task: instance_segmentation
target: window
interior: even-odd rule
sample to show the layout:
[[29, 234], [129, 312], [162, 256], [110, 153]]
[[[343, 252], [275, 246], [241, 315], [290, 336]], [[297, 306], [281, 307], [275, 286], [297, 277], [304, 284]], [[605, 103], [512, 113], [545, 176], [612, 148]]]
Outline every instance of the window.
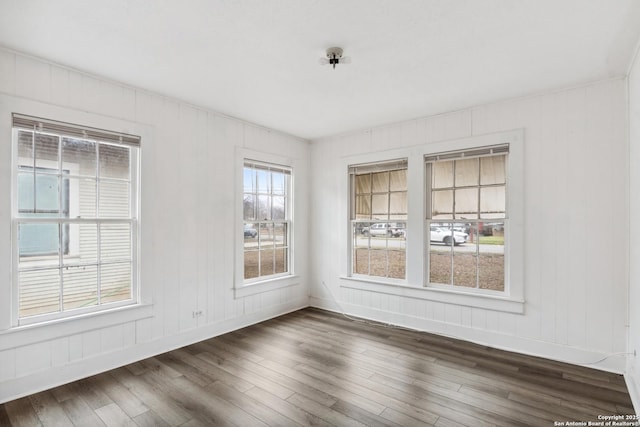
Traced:
[[137, 234], [137, 194], [139, 137], [20, 115], [13, 114], [14, 188], [13, 226], [14, 278], [18, 304], [17, 315], [20, 324], [74, 315], [137, 302], [137, 267], [136, 262]]
[[[58, 199], [58, 185], [57, 170], [48, 168], [41, 168], [35, 169], [28, 166], [20, 166], [20, 173], [18, 177], [18, 208], [20, 216], [43, 217], [59, 213], [65, 217], [69, 217], [68, 179], [64, 181], [61, 189], [62, 199]], [[20, 256], [56, 255], [58, 246], [58, 228], [49, 224], [35, 224], [30, 228], [23, 228], [19, 237], [21, 244], [19, 248]], [[68, 227], [63, 227], [62, 251], [66, 254], [69, 250], [69, 244]], [[21, 133], [23, 138], [28, 135]], [[69, 171], [62, 171], [63, 175]]]
[[249, 160], [245, 160], [243, 171], [243, 219], [244, 247], [243, 251], [244, 267], [244, 278], [247, 283], [274, 277], [292, 274], [290, 268], [291, 216], [291, 168]]
[[407, 168], [407, 159], [389, 162], [351, 166], [350, 171], [351, 203], [350, 213], [351, 231], [351, 274], [397, 279], [405, 279], [406, 275]]
[[429, 270], [428, 279], [429, 285], [441, 285], [485, 291], [505, 292], [505, 240], [508, 233], [507, 195], [507, 165], [509, 145], [430, 155], [425, 158], [427, 171], [427, 232], [429, 236], [428, 266]]

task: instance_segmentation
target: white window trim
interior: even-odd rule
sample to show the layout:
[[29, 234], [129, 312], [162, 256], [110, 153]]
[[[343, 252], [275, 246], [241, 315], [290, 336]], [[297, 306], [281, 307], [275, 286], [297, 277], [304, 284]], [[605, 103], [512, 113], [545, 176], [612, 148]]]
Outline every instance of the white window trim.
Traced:
[[[524, 129], [509, 131], [425, 144], [400, 149], [343, 157], [342, 162], [341, 194], [345, 195], [341, 211], [346, 224], [341, 231], [343, 246], [340, 283], [342, 287], [435, 301], [453, 304], [521, 314], [524, 313], [524, 178]], [[427, 280], [425, 213], [426, 206], [425, 169], [424, 157], [431, 154], [504, 144], [509, 143], [509, 152], [507, 184], [507, 209], [509, 213], [509, 239], [505, 249], [505, 292], [500, 294], [450, 289], [434, 286], [426, 286]], [[349, 165], [378, 162], [403, 157], [408, 158], [408, 208], [406, 252], [406, 283], [400, 283], [383, 278], [349, 275], [349, 259], [351, 251], [349, 208], [350, 192], [348, 175]]]
[[[77, 317], [92, 313], [104, 312], [114, 308], [137, 305], [139, 298], [138, 248], [139, 242], [138, 223], [139, 219], [138, 202], [140, 197], [139, 192], [140, 146], [131, 151], [131, 156], [130, 205], [131, 216], [126, 218], [107, 218], [103, 217], [87, 219], [76, 219], [71, 210], [68, 218], [51, 217], [40, 220], [19, 217], [18, 212], [17, 188], [18, 164], [17, 150], [14, 151], [14, 157], [12, 161], [12, 196], [13, 200], [12, 209], [12, 250], [13, 256], [12, 267], [14, 279], [12, 285], [15, 301], [13, 305], [12, 322], [14, 328], [34, 324], [45, 323], [59, 319], [64, 319]], [[131, 262], [132, 275], [131, 280], [131, 298], [124, 300], [82, 308], [34, 315], [21, 318], [19, 312], [19, 282], [17, 278], [19, 274], [19, 250], [16, 242], [14, 246], [14, 239], [17, 239], [19, 223], [36, 223], [41, 221], [74, 224], [96, 224], [98, 228], [102, 224], [117, 223], [128, 223], [131, 228], [132, 239], [131, 244], [132, 257]], [[52, 161], [39, 162], [57, 169], [59, 165]], [[98, 269], [102, 263], [95, 263]], [[79, 128], [86, 125], [78, 124]], [[15, 144], [14, 137], [11, 144]], [[51, 258], [58, 258], [57, 254]], [[100, 202], [96, 198], [96, 203]]]
[[[46, 330], [57, 331], [52, 335], [65, 336], [64, 328], [83, 330], [95, 328], [96, 321], [106, 326], [123, 323], [118, 319], [124, 316], [131, 321], [150, 317], [152, 312], [152, 290], [150, 286], [143, 286], [140, 280], [143, 263], [140, 257], [140, 249], [142, 230], [141, 192], [137, 191], [137, 199], [133, 200], [131, 208], [137, 210], [137, 219], [138, 225], [132, 249], [137, 260], [137, 273], [135, 279], [138, 284], [136, 302], [123, 307], [105, 306], [103, 310], [90, 313], [80, 313], [45, 322], [32, 324], [27, 326], [18, 326], [16, 315], [18, 298], [13, 279], [12, 265], [0, 271], [0, 281], [8, 286], [0, 286], [0, 335], [14, 336], [22, 342], [35, 342], [28, 338], [22, 338], [26, 329], [36, 331]], [[0, 201], [0, 223], [11, 224], [13, 219], [12, 209], [15, 195], [13, 166], [12, 113], [17, 112], [38, 117], [44, 117], [67, 123], [74, 123], [99, 129], [108, 129], [125, 134], [134, 134], [140, 136], [143, 144], [153, 147], [153, 128], [147, 125], [30, 100], [0, 93], [0, 135], [11, 143], [1, 145], [0, 159], [6, 161], [0, 167], [6, 173], [0, 174], [0, 192], [12, 196]], [[13, 259], [12, 227], [4, 227], [0, 233], [0, 241], [4, 241], [6, 245], [0, 245], [0, 259]], [[141, 150], [138, 154], [138, 168], [142, 167], [142, 156]], [[138, 173], [135, 185], [140, 189], [141, 174]], [[32, 335], [36, 336], [41, 332], [37, 332]], [[59, 325], [75, 325], [63, 327]]]
[[[369, 275], [355, 272], [353, 262], [353, 243], [352, 224], [358, 220], [353, 217], [354, 212], [351, 212], [352, 200], [355, 194], [355, 189], [351, 187], [353, 183], [351, 180], [351, 168], [358, 167], [358, 164], [349, 164], [348, 168], [350, 176], [348, 184], [349, 188], [349, 198], [348, 202], [349, 210], [348, 217], [349, 221], [349, 253], [347, 257], [347, 269], [349, 277], [356, 279], [377, 281], [379, 279], [382, 283], [395, 284], [407, 284], [406, 260], [405, 263], [405, 278], [396, 278], [381, 276]], [[407, 158], [397, 158], [399, 159], [388, 158], [387, 160], [378, 162], [367, 162], [366, 165], [373, 163], [377, 164], [381, 167], [380, 171], [384, 171], [387, 166], [406, 162]], [[371, 220], [363, 220], [372, 224], [377, 223], [400, 222], [407, 222], [404, 220], [396, 220], [392, 219], [380, 220], [369, 219]], [[407, 184], [407, 195], [408, 193], [408, 182]], [[405, 246], [405, 256], [407, 250]], [[407, 180], [410, 178], [407, 174]], [[388, 194], [392, 193], [389, 190]]]
[[[236, 299], [281, 288], [297, 285], [300, 283], [300, 278], [296, 273], [295, 238], [295, 189], [296, 159], [257, 151], [241, 147], [236, 147], [235, 160], [235, 208], [234, 239], [235, 243], [234, 260], [234, 295]], [[289, 269], [287, 273], [276, 274], [248, 280], [244, 280], [244, 240], [243, 233], [244, 225], [243, 192], [244, 188], [243, 175], [244, 165], [246, 160], [287, 167], [291, 169], [289, 194], [287, 198], [289, 213]]]

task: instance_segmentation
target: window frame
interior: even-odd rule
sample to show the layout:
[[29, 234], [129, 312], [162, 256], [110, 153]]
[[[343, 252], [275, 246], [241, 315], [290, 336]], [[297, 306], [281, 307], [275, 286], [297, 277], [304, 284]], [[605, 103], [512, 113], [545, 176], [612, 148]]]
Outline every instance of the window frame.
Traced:
[[[347, 262], [348, 270], [348, 276], [357, 279], [372, 280], [398, 284], [407, 284], [407, 262], [406, 257], [407, 251], [406, 240], [404, 244], [405, 264], [405, 273], [404, 278], [395, 278], [390, 276], [388, 271], [389, 261], [389, 254], [388, 237], [385, 243], [386, 263], [385, 269], [387, 276], [358, 273], [355, 270], [354, 260], [355, 256], [354, 252], [355, 248], [354, 243], [356, 237], [354, 231], [359, 223], [370, 224], [370, 228], [377, 224], [387, 224], [404, 223], [406, 233], [407, 225], [407, 219], [393, 219], [389, 216], [398, 215], [391, 212], [391, 194], [404, 193], [407, 199], [407, 205], [405, 215], [408, 216], [408, 185], [403, 190], [392, 190], [390, 179], [386, 191], [373, 191], [373, 182], [370, 183], [370, 191], [366, 193], [357, 193], [355, 181], [358, 175], [371, 174], [381, 172], [392, 172], [405, 169], [405, 179], [408, 184], [408, 158], [391, 158], [385, 161], [355, 164], [349, 164], [349, 254]], [[368, 194], [371, 202], [369, 207], [371, 219], [357, 219], [356, 207], [358, 194]], [[387, 194], [387, 219], [374, 219], [373, 197], [381, 194]], [[369, 248], [368, 271], [371, 272], [370, 245]], [[357, 173], [358, 168], [366, 170], [362, 173]]]
[[[20, 168], [18, 159], [17, 138], [18, 132], [28, 129], [10, 124], [11, 145], [11, 207], [10, 211], [12, 275], [11, 286], [11, 326], [18, 330], [23, 327], [29, 327], [100, 315], [114, 311], [142, 306], [142, 300], [139, 283], [139, 245], [140, 193], [139, 189], [141, 164], [140, 157], [141, 145], [133, 146], [129, 166], [130, 177], [127, 181], [130, 186], [129, 200], [130, 206], [129, 216], [124, 218], [106, 218], [102, 217], [88, 218], [75, 218], [63, 216], [52, 216], [44, 218], [30, 218], [20, 216], [18, 198], [18, 175]], [[78, 224], [95, 224], [97, 228], [102, 224], [116, 223], [121, 224], [127, 223], [130, 227], [131, 245], [131, 282], [130, 297], [123, 300], [98, 304], [90, 307], [63, 309], [59, 311], [20, 317], [20, 295], [19, 266], [20, 262], [18, 233], [20, 224], [36, 224], [38, 223], [55, 223], [59, 226]], [[77, 120], [63, 120], [59, 122], [79, 129], [90, 129], [94, 127], [89, 124], [82, 124]], [[60, 263], [65, 254], [54, 255], [42, 255], [35, 258], [40, 260], [58, 258], [58, 263], [50, 268], [64, 269]], [[66, 135], [64, 131], [54, 132], [43, 130], [42, 134], [53, 134], [60, 138], [58, 143], [62, 144], [62, 140]], [[84, 139], [95, 141], [97, 151], [99, 144], [118, 145], [112, 142], [102, 142], [88, 137]], [[56, 115], [45, 115], [51, 119], [42, 119], [48, 122], [58, 122]], [[110, 262], [102, 263], [97, 258], [95, 264], [97, 269]], [[68, 194], [70, 206], [74, 204], [71, 194]], [[58, 162], [44, 161], [48, 164], [60, 163], [59, 157]], [[96, 184], [101, 179], [96, 174]], [[96, 192], [96, 207], [99, 202]], [[80, 137], [71, 135], [75, 140]], [[130, 144], [122, 144], [130, 147]]]
[[[292, 274], [290, 261], [291, 257], [291, 229], [292, 225], [291, 216], [291, 193], [293, 172], [292, 168], [272, 163], [267, 163], [246, 158], [243, 165], [243, 204], [244, 202], [244, 195], [248, 193], [244, 189], [244, 169], [248, 166], [254, 166], [253, 170], [259, 170], [261, 167], [266, 169], [269, 173], [280, 170], [288, 173], [288, 180], [285, 184], [284, 193], [284, 207], [285, 213], [283, 219], [258, 219], [248, 220], [244, 219], [244, 203], [243, 206], [243, 238], [244, 236], [244, 224], [250, 223], [258, 226], [256, 239], [258, 239], [258, 248], [254, 251], [248, 252], [258, 252], [258, 268], [261, 269], [261, 253], [263, 250], [261, 244], [261, 229], [263, 225], [270, 225], [275, 228], [276, 224], [284, 224], [286, 228], [286, 244], [281, 248], [286, 249], [286, 257], [284, 261], [286, 266], [285, 271], [277, 273], [262, 275], [258, 274], [255, 278], [244, 278], [244, 285], [250, 285], [254, 283], [266, 281], [289, 276]], [[271, 189], [268, 194], [262, 193], [256, 187], [256, 192], [252, 193], [258, 200], [260, 196], [268, 196], [270, 200], [271, 216], [273, 216], [273, 198], [278, 196], [274, 196], [272, 188], [273, 184], [272, 175], [270, 175], [271, 179], [270, 185]], [[247, 251], [243, 247], [243, 267], [244, 265], [244, 257]], [[276, 248], [274, 240], [273, 248]], [[274, 259], [274, 271], [275, 269], [275, 257]]]
[[[236, 299], [281, 288], [299, 284], [300, 278], [297, 274], [297, 264], [295, 251], [296, 229], [295, 208], [296, 198], [295, 187], [297, 164], [297, 159], [258, 151], [242, 147], [236, 147], [234, 167], [235, 179], [235, 218], [233, 230], [235, 236], [234, 267], [234, 295]], [[288, 272], [248, 279], [244, 279], [244, 208], [243, 204], [244, 188], [244, 166], [246, 162], [259, 164], [276, 168], [286, 169], [290, 171], [289, 182], [289, 193], [286, 198], [288, 218], [283, 221], [288, 221]]]
[[[525, 302], [524, 283], [524, 129], [500, 132], [421, 144], [381, 152], [350, 155], [342, 158], [343, 178], [341, 182], [342, 210], [345, 221], [341, 234], [344, 242], [340, 270], [340, 287], [433, 301], [518, 314], [523, 314]], [[426, 285], [428, 274], [426, 241], [430, 238], [426, 225], [426, 176], [425, 157], [435, 154], [505, 144], [509, 144], [509, 155], [507, 171], [507, 209], [509, 216], [508, 246], [505, 250], [505, 293], [466, 292], [456, 289], [443, 289]], [[348, 173], [351, 164], [379, 162], [408, 157], [408, 207], [406, 253], [407, 283], [395, 283], [368, 277], [354, 277], [349, 275], [350, 234], [349, 213], [350, 193]]]
[[[498, 146], [480, 147], [474, 147], [470, 150], [450, 151], [425, 155], [425, 234], [430, 237], [425, 239], [425, 244], [427, 248], [425, 254], [425, 269], [424, 286], [436, 289], [453, 290], [475, 294], [483, 294], [499, 296], [508, 295], [508, 284], [506, 267], [508, 260], [508, 248], [510, 235], [509, 228], [509, 144], [496, 145]], [[431, 247], [434, 242], [430, 240], [431, 228], [434, 223], [468, 223], [476, 225], [476, 231], [480, 230], [478, 225], [484, 222], [502, 222], [505, 236], [503, 257], [504, 269], [504, 277], [503, 290], [494, 290], [481, 288], [478, 266], [476, 264], [476, 287], [468, 287], [451, 283], [430, 282], [431, 276], [430, 266], [431, 256]], [[438, 161], [452, 161], [469, 159], [478, 160], [478, 175], [481, 169], [481, 158], [505, 156], [505, 182], [497, 184], [482, 184], [479, 174], [477, 184], [456, 186], [454, 182], [451, 187], [433, 188], [431, 172]], [[440, 191], [453, 191], [453, 207], [455, 211], [455, 190], [461, 190], [473, 189], [478, 191], [477, 211], [477, 218], [468, 218], [458, 217], [456, 212], [451, 211], [451, 218], [433, 218], [433, 193]], [[481, 189], [493, 187], [505, 187], [505, 211], [501, 217], [489, 218], [481, 218]], [[456, 255], [455, 245], [451, 245], [450, 255], [453, 267]], [[475, 241], [476, 249], [475, 254], [479, 257], [479, 247]], [[443, 156], [442, 160], [433, 158]], [[452, 283], [454, 279], [453, 272], [451, 278]], [[455, 163], [453, 172], [455, 176]], [[463, 152], [467, 155], [459, 155]], [[475, 237], [480, 238], [479, 234]]]

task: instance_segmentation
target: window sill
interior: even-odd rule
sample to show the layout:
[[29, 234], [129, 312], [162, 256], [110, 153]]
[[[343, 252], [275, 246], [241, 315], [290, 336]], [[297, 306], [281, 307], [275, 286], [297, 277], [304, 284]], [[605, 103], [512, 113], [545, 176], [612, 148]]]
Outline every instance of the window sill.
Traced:
[[345, 288], [375, 292], [379, 293], [434, 301], [458, 305], [519, 314], [524, 314], [524, 301], [504, 296], [500, 296], [481, 294], [475, 294], [468, 292], [444, 289], [420, 287], [403, 284], [395, 284], [369, 279], [341, 276], [342, 281], [341, 286]]
[[300, 281], [300, 277], [295, 275], [289, 275], [287, 276], [277, 277], [247, 284], [242, 284], [234, 289], [236, 299], [282, 288], [297, 285]]
[[39, 323], [16, 327], [0, 332], [0, 351], [13, 348], [72, 335], [88, 331], [135, 321], [153, 316], [153, 304], [137, 304], [96, 312]]

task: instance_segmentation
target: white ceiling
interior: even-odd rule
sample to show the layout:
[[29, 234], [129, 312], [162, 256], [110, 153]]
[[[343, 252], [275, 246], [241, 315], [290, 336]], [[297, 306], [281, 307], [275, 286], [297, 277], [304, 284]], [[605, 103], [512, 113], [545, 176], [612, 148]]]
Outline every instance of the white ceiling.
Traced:
[[[640, 0], [195, 0], [0, 0], [0, 45], [48, 59], [81, 70], [180, 99], [265, 126], [310, 139], [356, 129], [459, 109], [464, 107], [625, 74], [640, 34]], [[317, 64], [327, 47], [342, 46], [353, 63], [332, 68]]]

